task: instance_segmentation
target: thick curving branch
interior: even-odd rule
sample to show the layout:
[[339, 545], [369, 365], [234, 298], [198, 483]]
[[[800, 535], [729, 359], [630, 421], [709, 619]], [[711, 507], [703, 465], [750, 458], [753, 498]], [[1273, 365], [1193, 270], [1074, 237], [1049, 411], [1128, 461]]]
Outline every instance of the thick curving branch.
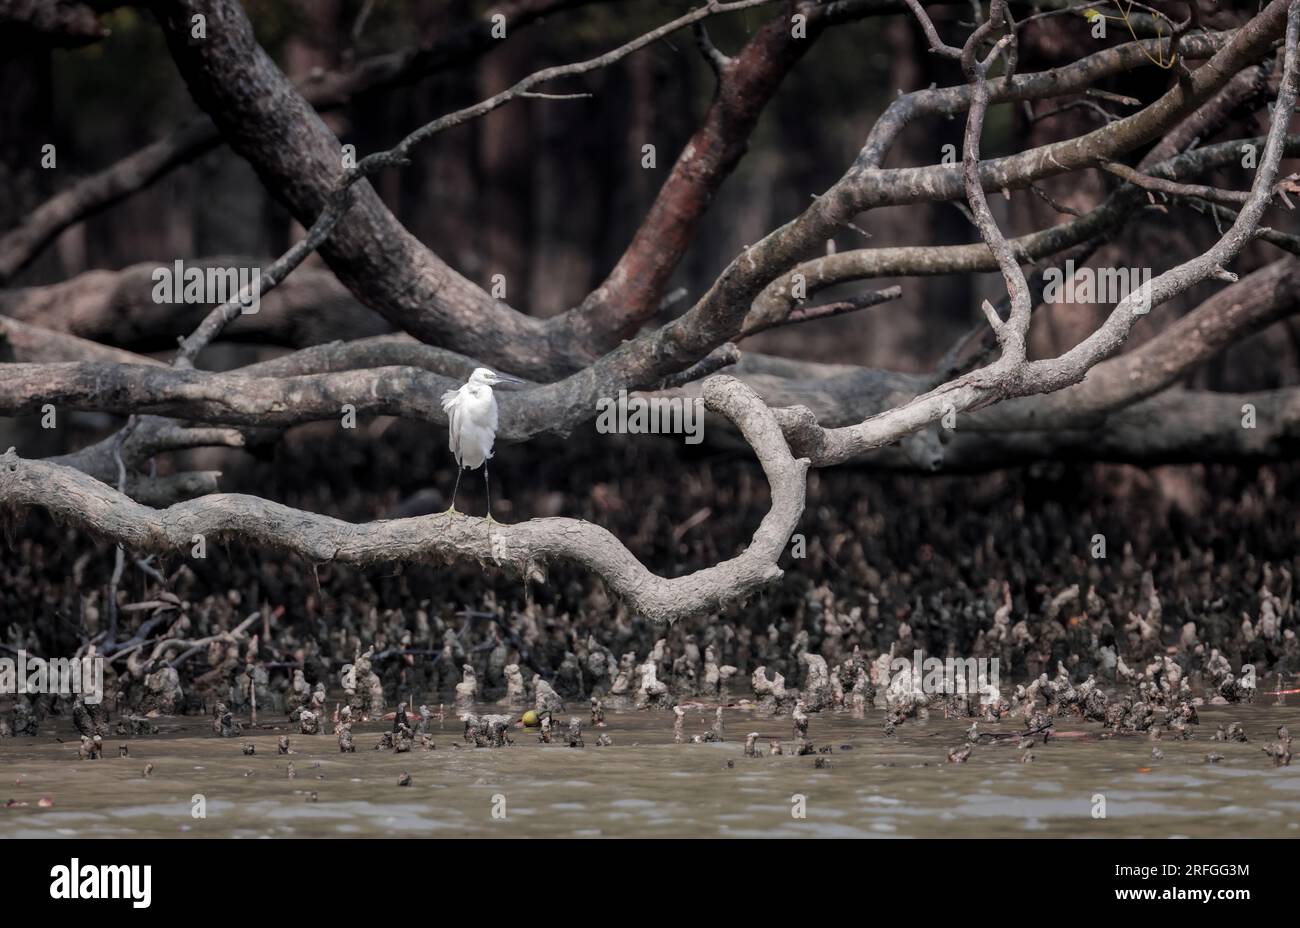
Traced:
[[[327, 208], [339, 209], [340, 186], [352, 187], [347, 222], [329, 228], [319, 252], [343, 284], [369, 307], [422, 340], [479, 357], [522, 376], [545, 376], [558, 368], [574, 369], [574, 347], [539, 318], [526, 316], [494, 298], [447, 265], [400, 224], [361, 175], [403, 163], [407, 151], [435, 133], [486, 114], [519, 97], [535, 96], [537, 85], [563, 77], [577, 76], [605, 67], [677, 30], [716, 14], [758, 6], [772, 0], [733, 0], [727, 3], [709, 2], [596, 58], [536, 71], [501, 93], [413, 131], [391, 152], [368, 156], [351, 169], [343, 169], [340, 142], [259, 45], [246, 16], [234, 0], [155, 0], [153, 5], [174, 58], [196, 101], [212, 118], [233, 149], [252, 164], [267, 187], [304, 226], [318, 228]], [[190, 16], [201, 11], [212, 25], [209, 39], [196, 44], [188, 41]]]
[[9, 508], [40, 507], [59, 519], [97, 533], [137, 552], [188, 552], [196, 534], [211, 538], [238, 537], [258, 544], [292, 551], [317, 562], [364, 564], [423, 559], [466, 559], [514, 569], [537, 578], [550, 560], [573, 561], [597, 574], [636, 611], [655, 622], [666, 623], [737, 604], [782, 576], [778, 561], [804, 509], [807, 460], [793, 458], [771, 410], [738, 380], [716, 375], [705, 383], [705, 405], [733, 421], [754, 450], [770, 483], [772, 504], [744, 552], [714, 566], [675, 579], [651, 574], [608, 530], [588, 522], [564, 518], [536, 519], [513, 525], [503, 525], [454, 513], [360, 524], [353, 524], [244, 495], [218, 494], [156, 510], [140, 504], [73, 468], [20, 458], [12, 449], [0, 458], [0, 504]]
[[169, 366], [89, 362], [45, 364], [0, 364], [0, 415], [25, 415], [48, 403], [76, 410], [95, 410], [123, 414], [137, 413], [180, 417], [200, 422], [275, 427], [340, 417], [348, 404], [359, 414], [390, 415], [445, 424], [437, 397], [457, 385], [452, 379], [413, 367], [386, 367], [293, 376], [251, 376], [241, 373], [210, 373]]

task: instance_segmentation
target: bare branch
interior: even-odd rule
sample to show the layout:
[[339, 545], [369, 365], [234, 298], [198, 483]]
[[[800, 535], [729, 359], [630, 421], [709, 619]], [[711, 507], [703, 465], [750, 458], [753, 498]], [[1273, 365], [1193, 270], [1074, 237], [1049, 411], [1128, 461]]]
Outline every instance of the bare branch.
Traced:
[[430, 558], [467, 559], [512, 569], [538, 579], [547, 562], [560, 559], [579, 563], [597, 574], [638, 613], [664, 624], [740, 602], [783, 575], [777, 564], [804, 508], [806, 461], [792, 458], [772, 412], [737, 380], [717, 375], [705, 383], [705, 404], [733, 421], [753, 447], [771, 485], [772, 505], [746, 550], [734, 558], [683, 577], [668, 579], [653, 575], [608, 531], [589, 522], [564, 518], [536, 519], [513, 525], [501, 525], [459, 515], [445, 514], [356, 525], [248, 496], [214, 495], [154, 511], [75, 470], [46, 462], [21, 459], [12, 449], [0, 458], [0, 505], [11, 507], [39, 506], [61, 519], [100, 534], [138, 552], [176, 552], [188, 549], [195, 533], [214, 538], [237, 536], [262, 545], [290, 550], [317, 562], [376, 563]]
[[[1300, 0], [1292, 0], [1287, 10], [1284, 70], [1273, 120], [1248, 201], [1230, 230], [1205, 253], [1166, 272], [1123, 299], [1096, 332], [1058, 358], [1027, 362], [1014, 382], [983, 369], [942, 386], [910, 402], [853, 426], [811, 434], [803, 424], [801, 437], [814, 443], [811, 456], [818, 465], [842, 462], [855, 455], [889, 443], [939, 418], [947, 411], [963, 412], [1014, 395], [1051, 392], [1079, 381], [1096, 362], [1118, 350], [1136, 320], [1153, 307], [1200, 282], [1216, 276], [1252, 236], [1272, 195], [1279, 162], [1285, 149], [1286, 129], [1295, 103], [1297, 75], [1297, 47], [1300, 43]], [[1268, 10], [1275, 10], [1281, 4], [1276, 2]]]
[[721, 369], [735, 364], [740, 358], [739, 348], [728, 342], [708, 355], [703, 360], [682, 372], [670, 376], [660, 383], [659, 390], [666, 390], [676, 388], [700, 380]]
[[1182, 197], [1196, 197], [1220, 204], [1240, 206], [1245, 204], [1249, 197], [1249, 192], [1227, 190], [1206, 185], [1189, 185], [1150, 176], [1117, 162], [1105, 162], [1101, 165], [1102, 169], [1145, 190], [1154, 191]]
[[[544, 83], [604, 68], [673, 32], [713, 15], [759, 6], [771, 0], [738, 0], [728, 3], [710, 2], [595, 58], [536, 71], [500, 93], [417, 128], [389, 151], [371, 154], [350, 169], [343, 169], [338, 140], [258, 45], [246, 17], [233, 0], [156, 0], [157, 13], [173, 55], [195, 98], [212, 117], [234, 149], [253, 164], [271, 191], [285, 200], [295, 218], [312, 227], [337, 200], [341, 188], [356, 184], [348, 222], [330, 230], [320, 253], [351, 293], [396, 325], [426, 341], [477, 356], [522, 376], [543, 376], [580, 367], [584, 360], [556, 324], [521, 314], [492, 297], [454, 271], [405, 230], [362, 178], [383, 168], [401, 165], [414, 146], [438, 133], [491, 112]], [[209, 21], [223, 24], [203, 43], [188, 41], [190, 15], [201, 6]], [[372, 248], [375, 241], [384, 241], [384, 249]]]
[[760, 319], [754, 316], [752, 323], [748, 320], [740, 335], [742, 339], [777, 327], [805, 322], [820, 320], [860, 311], [902, 297], [902, 287], [894, 286], [844, 300], [817, 305], [801, 306], [777, 318]]
[[970, 421], [970, 428], [1031, 429], [1040, 428], [1065, 429], [1094, 424], [1110, 412], [1153, 395], [1177, 382], [1182, 376], [1237, 341], [1300, 310], [1300, 261], [1292, 257], [1277, 261], [1218, 291], [1201, 305], [1134, 350], [1096, 365], [1082, 383], [1042, 396], [1013, 400], [976, 414]]

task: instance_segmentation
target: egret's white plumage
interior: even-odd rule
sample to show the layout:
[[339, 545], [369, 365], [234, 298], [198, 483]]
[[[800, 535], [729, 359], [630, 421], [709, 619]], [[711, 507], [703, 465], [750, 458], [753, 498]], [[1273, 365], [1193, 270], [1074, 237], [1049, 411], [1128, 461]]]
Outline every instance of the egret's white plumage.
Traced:
[[[449, 447], [458, 465], [456, 489], [462, 469], [476, 469], [483, 465], [492, 457], [495, 435], [498, 425], [498, 405], [492, 389], [493, 385], [500, 383], [522, 383], [515, 378], [499, 374], [487, 368], [476, 368], [468, 380], [460, 389], [446, 391], [441, 398], [441, 404], [449, 419]], [[485, 468], [485, 487], [489, 477]], [[454, 510], [455, 493], [454, 489], [452, 505]], [[490, 496], [488, 506], [490, 516]]]
[[445, 392], [442, 397], [442, 407], [449, 417], [449, 448], [461, 468], [476, 469], [491, 457], [498, 421], [498, 404], [487, 378], [481, 375], [492, 373], [483, 368], [474, 370], [469, 381], [458, 389]]

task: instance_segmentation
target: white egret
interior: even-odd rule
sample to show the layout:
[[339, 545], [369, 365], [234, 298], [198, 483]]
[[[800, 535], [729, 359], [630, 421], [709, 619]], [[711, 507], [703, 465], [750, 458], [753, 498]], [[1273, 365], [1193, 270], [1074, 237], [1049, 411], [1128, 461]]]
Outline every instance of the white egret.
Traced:
[[481, 367], [474, 370], [466, 383], [458, 389], [446, 391], [441, 398], [442, 409], [449, 415], [449, 447], [458, 465], [456, 482], [451, 506], [447, 512], [455, 512], [455, 501], [462, 470], [483, 467], [487, 500], [487, 518], [491, 520], [490, 489], [487, 462], [493, 455], [493, 446], [498, 425], [498, 405], [492, 389], [493, 385], [504, 383], [520, 384], [524, 381]]

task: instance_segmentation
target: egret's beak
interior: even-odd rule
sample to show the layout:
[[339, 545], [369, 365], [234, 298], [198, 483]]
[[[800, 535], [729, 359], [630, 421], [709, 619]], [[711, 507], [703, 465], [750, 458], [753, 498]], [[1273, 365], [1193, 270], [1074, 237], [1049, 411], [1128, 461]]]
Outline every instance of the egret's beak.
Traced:
[[497, 381], [501, 383], [518, 384], [524, 384], [526, 381], [515, 377], [503, 374], [497, 373], [496, 376]]

